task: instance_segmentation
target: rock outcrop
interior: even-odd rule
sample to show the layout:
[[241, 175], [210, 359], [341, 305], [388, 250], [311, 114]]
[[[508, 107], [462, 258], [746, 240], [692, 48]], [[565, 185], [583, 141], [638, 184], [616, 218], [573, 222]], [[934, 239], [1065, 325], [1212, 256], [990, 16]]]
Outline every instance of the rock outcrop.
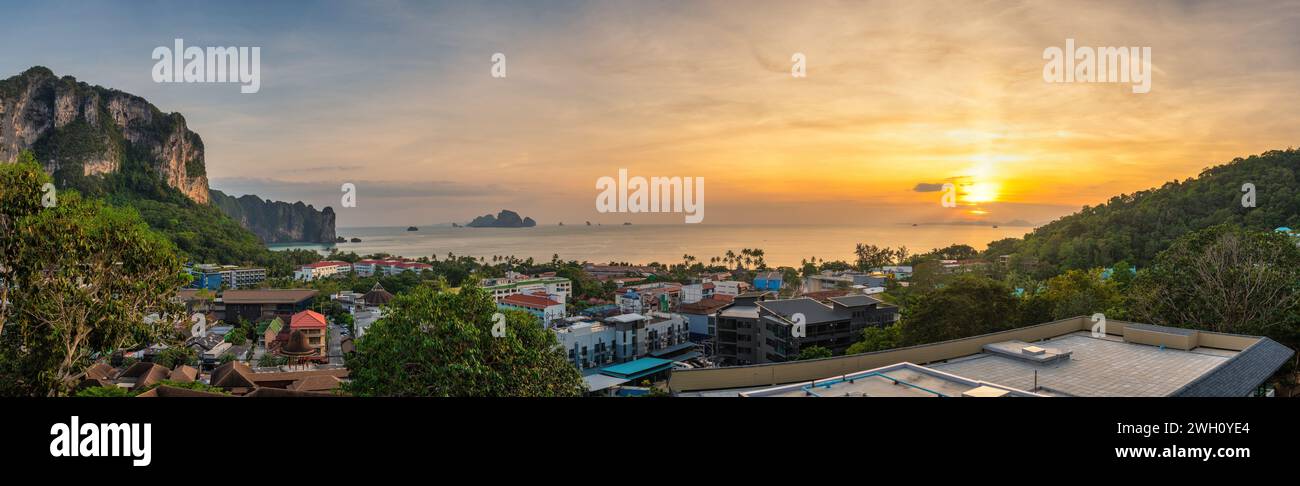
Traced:
[[285, 202], [264, 200], [254, 195], [246, 195], [236, 198], [214, 189], [210, 191], [213, 205], [267, 243], [288, 243], [295, 242], [318, 243], [329, 243], [336, 242], [335, 225], [335, 214], [330, 206], [317, 211], [313, 206], [298, 202], [290, 204]]
[[184, 117], [177, 113], [165, 114], [142, 98], [115, 90], [86, 84], [68, 76], [60, 78], [45, 67], [33, 67], [19, 75], [0, 82], [0, 162], [14, 162], [21, 151], [32, 150], [50, 173], [63, 180], [73, 176], [93, 176], [118, 172], [126, 156], [145, 163], [159, 179], [199, 204], [209, 203], [208, 184], [204, 162], [204, 146], [200, 137], [187, 128]]
[[532, 227], [536, 226], [536, 222], [529, 217], [521, 218], [519, 214], [513, 211], [507, 210], [501, 210], [496, 217], [490, 214], [478, 217], [472, 221], [466, 226], [473, 227], [498, 227], [511, 228]]

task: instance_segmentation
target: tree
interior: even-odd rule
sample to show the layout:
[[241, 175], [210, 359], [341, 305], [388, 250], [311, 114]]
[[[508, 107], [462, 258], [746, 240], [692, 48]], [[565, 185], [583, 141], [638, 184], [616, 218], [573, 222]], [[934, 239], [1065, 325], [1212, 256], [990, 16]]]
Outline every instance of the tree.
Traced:
[[903, 322], [900, 332], [901, 344], [911, 346], [967, 337], [1014, 328], [1019, 303], [1006, 284], [983, 276], [967, 274], [958, 276], [948, 281], [940, 288], [923, 293], [917, 297], [913, 305], [903, 310]]
[[163, 350], [156, 355], [154, 359], [155, 363], [168, 368], [174, 368], [181, 365], [198, 366], [198, 357], [197, 353], [194, 349], [187, 346], [172, 346]]
[[1046, 281], [1042, 290], [1031, 294], [1027, 299], [1023, 324], [1031, 324], [1077, 316], [1089, 316], [1095, 313], [1102, 313], [1113, 319], [1125, 318], [1123, 297], [1115, 283], [1101, 279], [1101, 269], [1088, 270], [1070, 270]]
[[805, 348], [801, 348], [800, 352], [796, 360], [806, 360], [828, 358], [833, 356], [833, 352], [829, 349], [818, 345], [814, 345]]
[[179, 305], [170, 301], [175, 289], [188, 282], [170, 242], [150, 230], [133, 209], [109, 207], [98, 201], [81, 198], [75, 191], [59, 192], [54, 207], [44, 207], [41, 203], [42, 187], [50, 179], [28, 154], [14, 164], [0, 164], [0, 267], [4, 267], [4, 306], [0, 311], [0, 395], [63, 395], [72, 392], [69, 378], [89, 364], [91, 356], [165, 340], [174, 334], [169, 318], [180, 315]]
[[520, 311], [503, 312], [506, 322], [504, 337], [493, 337], [494, 316], [498, 311], [492, 297], [472, 280], [455, 293], [423, 285], [392, 300], [384, 317], [372, 325], [363, 337], [356, 341], [356, 351], [346, 357], [351, 380], [346, 389], [357, 396], [580, 396], [587, 390], [580, 374], [569, 361], [552, 333], [542, 327], [534, 316]]
[[854, 343], [847, 349], [846, 354], [857, 354], [892, 349], [899, 346], [900, 336], [900, 325], [896, 323], [892, 325], [883, 327], [868, 327], [863, 330], [863, 336], [862, 340]]
[[1300, 307], [1300, 249], [1290, 237], [1274, 232], [1255, 231], [1227, 225], [1220, 225], [1185, 235], [1159, 254], [1151, 266], [1140, 271], [1131, 287], [1130, 311], [1139, 321], [1218, 332], [1263, 335], [1285, 343], [1295, 343], [1298, 326], [1297, 312]]

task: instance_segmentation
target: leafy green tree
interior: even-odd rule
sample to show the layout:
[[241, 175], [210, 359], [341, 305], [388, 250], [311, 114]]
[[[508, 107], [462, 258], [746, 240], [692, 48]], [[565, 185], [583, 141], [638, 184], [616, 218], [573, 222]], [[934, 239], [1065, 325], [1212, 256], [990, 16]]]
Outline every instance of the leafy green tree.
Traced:
[[923, 293], [917, 297], [913, 305], [903, 310], [903, 321], [900, 331], [901, 343], [906, 346], [930, 343], [978, 335], [1013, 328], [1018, 310], [1018, 301], [1006, 284], [980, 275], [960, 275], [948, 281], [940, 288]]
[[1114, 282], [1101, 279], [1101, 269], [1088, 270], [1070, 270], [1046, 281], [1042, 290], [1027, 297], [1024, 324], [1033, 324], [1083, 315], [1088, 316], [1098, 312], [1106, 314], [1109, 318], [1120, 319], [1125, 317], [1123, 296]]
[[833, 353], [830, 349], [816, 345], [805, 347], [806, 348], [801, 348], [800, 352], [796, 359], [801, 361], [806, 360], [826, 358], [832, 357]]
[[107, 385], [105, 386], [98, 386], [85, 388], [77, 391], [74, 396], [81, 397], [130, 397], [135, 395], [131, 391], [126, 388], [113, 385]]
[[28, 154], [14, 164], [0, 164], [0, 249], [0, 267], [4, 267], [5, 299], [0, 337], [0, 391], [5, 395], [62, 395], [72, 392], [68, 379], [89, 364], [92, 354], [104, 354], [170, 338], [175, 333], [166, 316], [178, 316], [180, 309], [170, 298], [187, 279], [169, 241], [148, 229], [134, 209], [109, 207], [100, 202], [83, 198], [75, 191], [57, 192], [57, 204], [48, 208], [40, 204], [43, 185], [50, 180]]
[[490, 295], [471, 281], [457, 292], [442, 291], [426, 286], [418, 287], [390, 302], [385, 316], [370, 327], [364, 336], [356, 342], [356, 351], [346, 357], [351, 381], [346, 387], [351, 394], [361, 396], [578, 396], [587, 391], [581, 375], [568, 360], [553, 334], [542, 327], [531, 314], [516, 311], [506, 312], [506, 331], [503, 337], [492, 336], [493, 316], [498, 310]]
[[868, 327], [863, 330], [863, 336], [862, 340], [854, 343], [847, 349], [846, 354], [857, 354], [892, 349], [898, 347], [901, 339], [900, 334], [901, 327], [896, 322], [895, 324], [883, 327]]
[[197, 353], [194, 349], [187, 346], [172, 346], [163, 350], [156, 355], [154, 359], [155, 363], [168, 368], [174, 368], [180, 365], [198, 366], [198, 357]]
[[1264, 335], [1294, 346], [1300, 320], [1300, 249], [1291, 237], [1271, 231], [1254, 231], [1227, 225], [1221, 225], [1188, 234], [1175, 241], [1171, 247], [1158, 255], [1152, 265], [1140, 271], [1132, 286], [1130, 311], [1139, 321], [1219, 332]]

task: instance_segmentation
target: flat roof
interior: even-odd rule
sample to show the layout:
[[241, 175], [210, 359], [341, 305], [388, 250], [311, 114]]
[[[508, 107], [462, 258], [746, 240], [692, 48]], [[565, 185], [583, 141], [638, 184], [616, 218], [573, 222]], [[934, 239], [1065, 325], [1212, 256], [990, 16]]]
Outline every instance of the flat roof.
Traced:
[[619, 378], [625, 378], [630, 380], [638, 378], [671, 368], [672, 361], [667, 359], [651, 358], [647, 357], [628, 362], [610, 366], [601, 369], [600, 373]]
[[273, 304], [290, 303], [297, 303], [311, 298], [318, 294], [318, 290], [308, 289], [262, 289], [258, 290], [226, 290], [222, 295], [222, 301], [227, 304], [256, 304], [269, 303]]
[[1027, 391], [979, 381], [947, 373], [911, 363], [901, 363], [893, 365], [828, 379], [742, 392], [737, 395], [752, 397], [924, 397], [928, 398], [997, 396], [1002, 397], [1024, 396], [1029, 397], [1038, 395]]
[[[868, 389], [884, 380], [891, 385], [901, 381], [944, 394], [943, 387], [978, 385], [1016, 391], [1034, 396], [1249, 396], [1294, 354], [1293, 350], [1268, 338], [1201, 331], [1189, 351], [1159, 345], [1140, 335], [1126, 336], [1125, 331], [1157, 331], [1169, 335], [1188, 335], [1186, 330], [1117, 321], [1118, 334], [1093, 336], [1087, 316], [1080, 316], [1041, 324], [943, 342], [818, 360], [819, 367], [807, 362], [675, 370], [669, 383], [676, 394], [691, 396], [816, 396], [817, 387], [802, 389], [809, 384], [825, 385], [827, 381], [905, 365], [925, 376], [915, 376], [916, 382], [894, 376], [872, 375], [847, 383], [830, 383], [826, 391], [853, 396], [881, 396]], [[763, 385], [766, 376], [776, 375], [777, 367], [787, 379], [784, 385]], [[985, 392], [962, 393], [961, 396], [997, 394]], [[904, 390], [900, 396], [915, 396], [915, 390]], [[936, 375], [941, 381], [925, 386]]]
[[1167, 396], [1201, 377], [1230, 359], [1236, 352], [1198, 347], [1188, 351], [1127, 342], [1120, 336], [1093, 337], [1089, 332], [1079, 331], [1034, 344], [1070, 352], [1070, 358], [1042, 364], [988, 352], [930, 365], [934, 369], [970, 378], [1028, 390], [1034, 388], [1036, 374], [1041, 393], [1068, 396]]
[[588, 390], [592, 392], [602, 390], [627, 383], [630, 379], [619, 378], [598, 373], [594, 373], [583, 376], [583, 378]]
[[850, 316], [837, 313], [829, 306], [810, 298], [802, 297], [794, 299], [761, 301], [757, 303], [758, 306], [787, 318], [797, 313], [801, 313], [805, 316], [807, 324], [843, 320], [848, 320]]

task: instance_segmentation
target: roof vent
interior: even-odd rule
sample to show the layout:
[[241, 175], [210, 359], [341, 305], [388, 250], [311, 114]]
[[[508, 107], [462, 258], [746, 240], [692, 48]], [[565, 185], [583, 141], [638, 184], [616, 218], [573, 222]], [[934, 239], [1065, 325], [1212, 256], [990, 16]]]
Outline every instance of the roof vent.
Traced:
[[1009, 391], [1004, 389], [983, 385], [982, 385], [975, 388], [962, 392], [962, 397], [1003, 397], [1008, 395]]
[[1070, 359], [1071, 351], [1034, 345], [1023, 341], [1013, 340], [983, 345], [982, 349], [988, 353], [1029, 362], [1043, 364]]

